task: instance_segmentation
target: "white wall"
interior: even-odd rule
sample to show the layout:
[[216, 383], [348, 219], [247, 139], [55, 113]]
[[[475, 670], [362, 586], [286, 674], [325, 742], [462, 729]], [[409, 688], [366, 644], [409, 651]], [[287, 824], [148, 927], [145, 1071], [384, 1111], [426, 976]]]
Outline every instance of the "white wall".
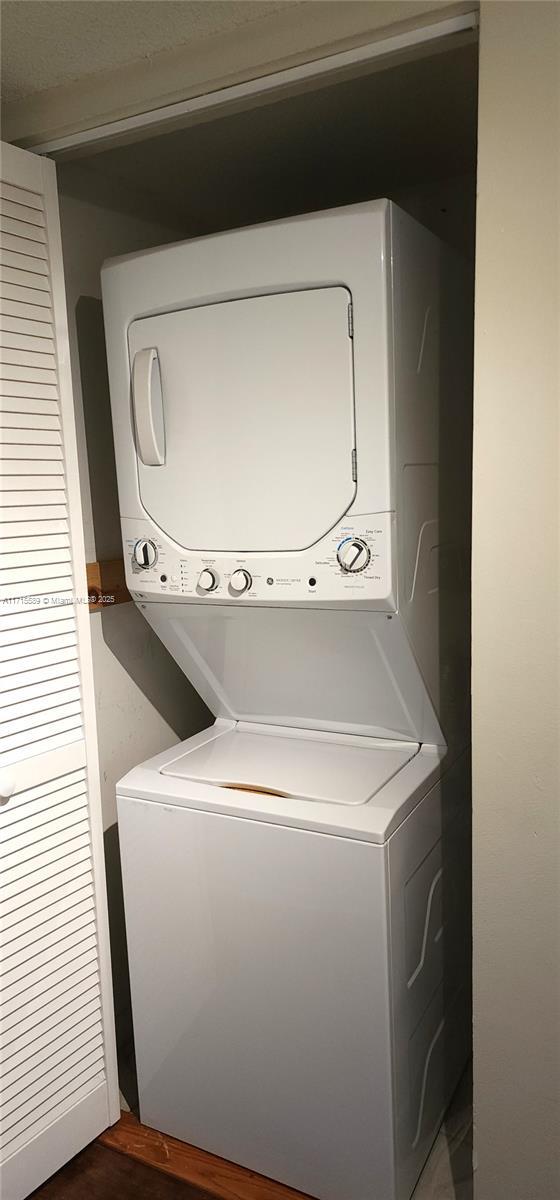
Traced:
[[[95, 174], [89, 180], [81, 168], [67, 167], [59, 171], [61, 218], [86, 552], [87, 560], [122, 557], [100, 301], [99, 271], [104, 258], [177, 239], [179, 232], [122, 211], [116, 184], [106, 185]], [[208, 721], [204, 705], [131, 602], [91, 615], [104, 829], [116, 822], [115, 785], [119, 778], [134, 765], [202, 727]], [[79, 198], [88, 190], [96, 203]], [[111, 207], [115, 193], [120, 207]]]
[[559, 289], [560, 8], [559, 4], [483, 2], [481, 14], [480, 100], [476, 302], [473, 574], [474, 919], [475, 1154], [477, 1200], [555, 1200], [560, 1194], [560, 953], [559, 736], [560, 732], [558, 543]]

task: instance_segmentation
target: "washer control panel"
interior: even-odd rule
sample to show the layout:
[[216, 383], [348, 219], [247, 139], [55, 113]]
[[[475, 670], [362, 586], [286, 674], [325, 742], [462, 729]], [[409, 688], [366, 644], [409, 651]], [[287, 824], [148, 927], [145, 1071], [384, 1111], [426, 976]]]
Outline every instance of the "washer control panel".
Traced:
[[166, 599], [266, 605], [306, 605], [337, 607], [371, 607], [391, 611], [396, 607], [393, 591], [393, 513], [348, 517], [315, 545], [304, 551], [237, 555], [185, 550], [170, 541], [148, 520], [122, 519], [127, 585], [134, 599]]

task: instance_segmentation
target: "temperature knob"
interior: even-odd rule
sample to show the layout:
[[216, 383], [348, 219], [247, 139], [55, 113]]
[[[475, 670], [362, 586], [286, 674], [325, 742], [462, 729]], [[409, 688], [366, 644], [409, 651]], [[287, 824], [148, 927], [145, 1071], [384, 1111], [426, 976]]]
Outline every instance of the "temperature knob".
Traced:
[[339, 546], [337, 552], [338, 561], [343, 571], [350, 573], [362, 571], [369, 565], [371, 554], [369, 547], [363, 540], [347, 538]]
[[198, 587], [205, 592], [212, 592], [218, 586], [218, 578], [215, 572], [209, 569], [204, 569], [201, 573], [198, 582]]
[[151, 540], [145, 539], [141, 539], [134, 545], [133, 558], [136, 565], [143, 569], [149, 569], [155, 565], [158, 556], [156, 546]]
[[230, 581], [230, 588], [233, 593], [237, 595], [241, 595], [251, 587], [252, 582], [252, 578], [249, 572], [242, 569], [240, 569], [233, 572]]

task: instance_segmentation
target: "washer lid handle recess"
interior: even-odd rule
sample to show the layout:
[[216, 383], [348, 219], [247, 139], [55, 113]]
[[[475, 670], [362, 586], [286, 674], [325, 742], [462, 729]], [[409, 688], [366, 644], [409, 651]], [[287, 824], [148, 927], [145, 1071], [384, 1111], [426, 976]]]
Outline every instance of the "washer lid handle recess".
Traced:
[[147, 466], [162, 466], [165, 462], [165, 437], [162, 390], [158, 353], [156, 348], [146, 348], [135, 352], [132, 371], [132, 388], [134, 419], [136, 432], [137, 452], [143, 464]]

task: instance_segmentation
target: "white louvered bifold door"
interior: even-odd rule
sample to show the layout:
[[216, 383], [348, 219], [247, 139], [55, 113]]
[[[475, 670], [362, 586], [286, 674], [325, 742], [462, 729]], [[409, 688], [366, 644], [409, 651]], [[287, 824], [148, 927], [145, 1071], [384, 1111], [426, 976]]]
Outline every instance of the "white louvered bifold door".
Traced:
[[20, 1200], [119, 1116], [118, 1106], [90, 638], [55, 170], [52, 161], [3, 145], [0, 178], [0, 1005], [0, 1193], [3, 1200]]

